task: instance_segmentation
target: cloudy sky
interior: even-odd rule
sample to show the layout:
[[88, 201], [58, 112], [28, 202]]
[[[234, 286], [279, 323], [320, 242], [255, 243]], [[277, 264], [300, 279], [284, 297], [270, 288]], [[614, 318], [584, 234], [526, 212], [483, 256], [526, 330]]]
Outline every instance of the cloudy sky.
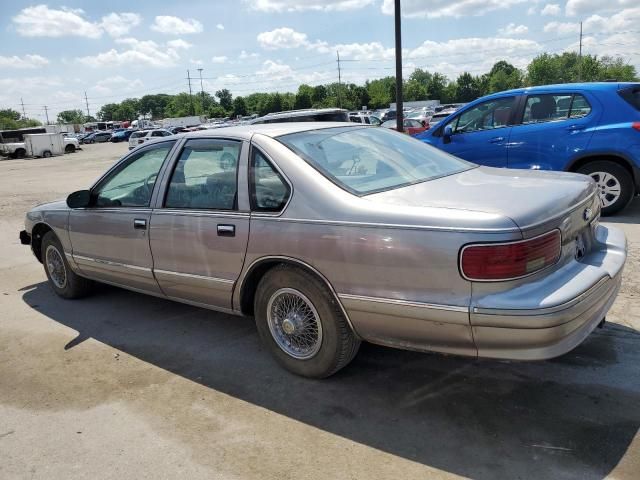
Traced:
[[[66, 1], [62, 4], [43, 4], [13, 1], [3, 7], [0, 31], [0, 108], [10, 107], [21, 110], [20, 102], [23, 98], [27, 115], [44, 120], [43, 105], [48, 105], [51, 119], [61, 110], [80, 108], [85, 110], [84, 95], [86, 90], [92, 115], [102, 104], [151, 93], [174, 93], [187, 90], [187, 68], [194, 78], [193, 89], [201, 88], [197, 69], [201, 67], [205, 91], [229, 88], [236, 96], [258, 91], [295, 91], [301, 82], [313, 85], [337, 80], [336, 50], [341, 53], [343, 81], [360, 83], [367, 79], [394, 74], [393, 0], [251, 0], [127, 1], [113, 0], [109, 2]], [[577, 48], [580, 21], [584, 22], [584, 53], [619, 55], [640, 68], [640, 47], [637, 40], [640, 29], [640, 5], [637, 0], [402, 0], [404, 62], [405, 76], [417, 67], [441, 72], [453, 78], [465, 70], [475, 74], [486, 72], [496, 60], [505, 59], [522, 68], [541, 51], [556, 53]]]

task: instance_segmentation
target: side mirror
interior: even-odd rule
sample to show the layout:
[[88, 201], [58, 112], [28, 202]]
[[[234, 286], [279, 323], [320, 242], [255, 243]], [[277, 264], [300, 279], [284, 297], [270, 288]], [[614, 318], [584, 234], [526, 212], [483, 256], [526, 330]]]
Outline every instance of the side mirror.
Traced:
[[444, 127], [443, 134], [443, 139], [444, 143], [450, 143], [451, 141], [451, 137], [453, 134], [452, 128], [450, 124], [449, 124]]
[[69, 208], [85, 208], [89, 206], [90, 202], [91, 195], [89, 190], [80, 190], [70, 194], [67, 198], [66, 203]]

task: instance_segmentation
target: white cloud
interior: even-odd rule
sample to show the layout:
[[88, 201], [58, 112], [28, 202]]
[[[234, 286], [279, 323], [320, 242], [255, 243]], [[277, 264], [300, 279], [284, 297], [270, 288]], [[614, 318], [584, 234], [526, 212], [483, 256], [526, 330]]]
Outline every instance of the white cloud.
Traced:
[[175, 49], [188, 49], [194, 46], [190, 43], [182, 39], [174, 39], [176, 40], [171, 40], [166, 43], [168, 47]]
[[541, 50], [541, 46], [536, 41], [521, 39], [499, 38], [486, 38], [474, 37], [472, 38], [463, 38], [451, 40], [444, 42], [425, 41], [422, 45], [410, 51], [406, 54], [406, 58], [445, 58], [459, 56], [467, 56], [470, 60], [476, 59], [480, 56], [491, 59], [495, 58], [514, 57], [530, 55]]
[[126, 92], [142, 88], [144, 85], [140, 79], [129, 80], [119, 75], [105, 78], [97, 82], [90, 90], [102, 95], [107, 95], [115, 91], [120, 92]]
[[553, 33], [563, 35], [580, 32], [579, 31], [580, 28], [578, 23], [560, 22], [554, 21], [548, 23], [544, 25], [543, 31], [546, 33]]
[[58, 9], [52, 9], [45, 5], [38, 5], [22, 9], [12, 20], [18, 35], [29, 37], [52, 37], [77, 36], [95, 39], [101, 37], [104, 32], [114, 37], [118, 37], [127, 33], [141, 22], [140, 15], [133, 13], [111, 13], [103, 17], [99, 22], [90, 20], [85, 17], [85, 12], [81, 9], [73, 9], [65, 7]]
[[224, 30], [225, 28], [223, 24], [219, 23], [216, 26], [217, 29], [220, 30]]
[[251, 58], [257, 58], [261, 55], [259, 53], [251, 52], [252, 53], [247, 52], [244, 50], [242, 50], [238, 58], [241, 60], [245, 60]]
[[371, 42], [362, 44], [358, 43], [346, 44], [340, 44], [331, 48], [340, 52], [341, 57], [358, 60], [395, 59], [395, 52], [394, 48], [386, 48], [379, 42]]
[[115, 67], [127, 65], [140, 65], [154, 67], [169, 67], [174, 66], [180, 57], [175, 48], [167, 47], [162, 47], [155, 42], [150, 40], [144, 41], [133, 38], [126, 38], [122, 39], [116, 39], [116, 43], [123, 45], [128, 48], [121, 50], [111, 49], [109, 51], [90, 56], [77, 58], [77, 61], [91, 67]]
[[269, 50], [295, 48], [307, 45], [309, 41], [306, 34], [299, 32], [287, 27], [283, 27], [258, 34], [257, 39], [261, 47]]
[[216, 63], [219, 64], [227, 62], [228, 58], [227, 56], [215, 56], [211, 58], [212, 63]]
[[[583, 33], [588, 34], [618, 33], [633, 28], [640, 22], [640, 7], [636, 7], [622, 10], [608, 17], [595, 14], [587, 18], [583, 23]], [[566, 34], [579, 32], [580, 27], [578, 22], [550, 22], [544, 26], [544, 31], [548, 33]], [[631, 46], [635, 42], [631, 42], [626, 46]]]
[[166, 34], [171, 34], [175, 35], [199, 33], [203, 31], [203, 27], [201, 23], [194, 19], [183, 19], [173, 16], [156, 16], [154, 22], [150, 28], [155, 31]]
[[535, 7], [529, 7], [527, 11], [527, 15], [530, 16], [534, 15], [538, 12], [537, 11]]
[[249, 7], [252, 10], [267, 12], [280, 12], [313, 11], [342, 11], [359, 9], [372, 4], [375, 0], [243, 0]]
[[[454, 1], [448, 0], [432, 0], [428, 2], [421, 0], [404, 0], [401, 5], [402, 15], [408, 18], [434, 18], [449, 17], [480, 16], [492, 11], [500, 9], [506, 9], [518, 4], [523, 3], [528, 0], [458, 0]], [[390, 15], [394, 15], [394, 0], [384, 0], [381, 9], [384, 14]]]
[[118, 37], [127, 34], [133, 28], [139, 25], [142, 19], [140, 15], [135, 13], [124, 13], [120, 14], [116, 13], [110, 13], [102, 18], [100, 25], [111, 37]]
[[508, 25], [502, 28], [498, 29], [498, 33], [502, 35], [509, 36], [522, 35], [528, 33], [528, 27], [524, 25], [517, 25], [514, 23], [509, 23]]
[[199, 66], [201, 66], [205, 63], [202, 60], [198, 59], [191, 59], [189, 60], [191, 64]]
[[615, 11], [625, 7], [637, 5], [637, 0], [568, 0], [565, 7], [566, 16], [584, 16], [590, 13]]
[[28, 54], [21, 57], [15, 55], [10, 57], [6, 56], [0, 56], [0, 69], [35, 69], [49, 64], [49, 60], [39, 55], [30, 55]]
[[541, 11], [541, 15], [546, 16], [557, 16], [561, 14], [561, 8], [559, 4], [548, 4], [544, 6], [544, 7]]

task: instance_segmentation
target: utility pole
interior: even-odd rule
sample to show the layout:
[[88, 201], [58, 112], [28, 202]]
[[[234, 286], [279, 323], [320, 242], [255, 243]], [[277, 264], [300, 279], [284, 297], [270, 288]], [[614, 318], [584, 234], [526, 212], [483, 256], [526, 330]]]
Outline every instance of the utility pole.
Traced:
[[401, 17], [400, 0], [395, 0], [395, 48], [396, 70], [396, 123], [398, 132], [403, 132], [403, 91], [402, 68], [402, 53], [401, 30]]
[[193, 102], [192, 91], [190, 73], [188, 69], [187, 71], [187, 75], [189, 90], [190, 102], [191, 110], [191, 114], [194, 115], [195, 113], [194, 105]]
[[86, 105], [87, 113], [87, 122], [90, 116], [89, 104], [88, 103], [87, 92], [85, 91], [84, 93]]
[[26, 117], [25, 109], [23, 99], [21, 96], [21, 104], [22, 108], [23, 118], [27, 118]]
[[49, 125], [48, 108], [45, 104], [44, 108], [46, 117], [46, 124]]
[[340, 62], [339, 51], [336, 51], [337, 57], [338, 78], [338, 85], [339, 83], [337, 99], [338, 101], [338, 107], [341, 108], [341, 64]]
[[583, 24], [584, 23], [580, 22], [580, 27], [579, 48], [579, 56], [578, 60], [579, 62], [578, 69], [579, 67], [578, 76], [578, 81], [582, 81], [582, 50], [583, 28]]
[[205, 99], [203, 85], [203, 81], [202, 74], [203, 68], [198, 68], [199, 73], [200, 77], [201, 89], [202, 111], [203, 115], [205, 111]]

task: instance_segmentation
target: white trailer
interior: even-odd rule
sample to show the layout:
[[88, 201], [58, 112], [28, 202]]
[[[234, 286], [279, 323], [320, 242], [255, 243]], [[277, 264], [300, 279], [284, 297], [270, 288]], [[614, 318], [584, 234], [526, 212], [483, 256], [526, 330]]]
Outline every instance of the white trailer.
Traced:
[[207, 117], [203, 116], [185, 116], [187, 117], [166, 118], [161, 121], [163, 128], [185, 127], [192, 127], [197, 126], [203, 124], [207, 122]]
[[36, 157], [49, 157], [57, 155], [64, 155], [65, 147], [62, 135], [59, 133], [46, 133], [44, 134], [30, 134], [24, 135], [24, 139], [26, 154], [27, 156]]

